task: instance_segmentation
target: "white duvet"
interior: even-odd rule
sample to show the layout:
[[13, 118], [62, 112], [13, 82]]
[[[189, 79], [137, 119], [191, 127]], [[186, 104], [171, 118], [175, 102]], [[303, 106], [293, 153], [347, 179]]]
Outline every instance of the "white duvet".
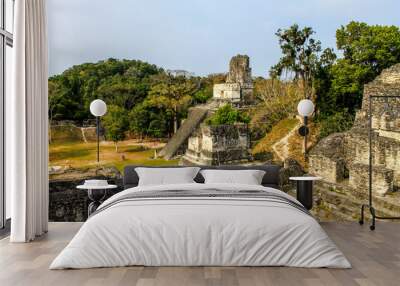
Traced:
[[[88, 219], [68, 245], [51, 264], [50, 269], [106, 267], [135, 265], [156, 266], [280, 266], [350, 268], [350, 264], [314, 218], [289, 205], [255, 199], [234, 198], [188, 198], [182, 199], [166, 198], [122, 202], [114, 205]], [[234, 190], [263, 190], [267, 192], [282, 194], [294, 201], [292, 197], [278, 190], [261, 186], [230, 184], [183, 184], [179, 185], [153, 186], [132, 188], [119, 193], [108, 199], [103, 206], [130, 192], [162, 190], [200, 190], [211, 188]]]

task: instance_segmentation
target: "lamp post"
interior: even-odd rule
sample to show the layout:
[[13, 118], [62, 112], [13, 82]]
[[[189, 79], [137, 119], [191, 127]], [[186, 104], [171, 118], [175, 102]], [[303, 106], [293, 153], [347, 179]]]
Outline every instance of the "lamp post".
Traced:
[[304, 136], [304, 153], [305, 161], [307, 158], [307, 136], [309, 132], [309, 130], [307, 126], [308, 122], [308, 117], [312, 115], [314, 111], [314, 105], [312, 101], [308, 99], [304, 99], [299, 102], [297, 108], [299, 115], [303, 117], [304, 121], [303, 123], [304, 125], [300, 127], [299, 131], [299, 135]]
[[90, 105], [90, 113], [96, 117], [96, 123], [97, 143], [97, 161], [99, 164], [99, 134], [100, 130], [99, 121], [100, 117], [104, 115], [107, 111], [107, 107], [105, 102], [104, 101], [100, 99], [95, 99], [97, 100], [92, 101]]

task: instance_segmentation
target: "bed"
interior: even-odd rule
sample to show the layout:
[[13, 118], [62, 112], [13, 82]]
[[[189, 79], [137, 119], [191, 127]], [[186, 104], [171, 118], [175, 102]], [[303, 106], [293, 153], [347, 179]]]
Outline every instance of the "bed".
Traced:
[[[240, 170], [256, 169], [266, 171], [259, 185], [228, 183], [205, 183], [202, 175], [198, 172], [193, 183], [138, 186], [139, 178], [134, 165], [126, 167], [124, 173], [124, 190], [105, 201], [91, 217], [86, 221], [73, 239], [51, 264], [49, 269], [112, 267], [136, 265], [153, 266], [272, 266], [350, 268], [350, 263], [312, 216], [300, 203], [290, 196], [279, 190], [279, 182], [280, 166], [264, 165], [255, 167], [245, 167], [231, 166], [218, 168]], [[217, 168], [202, 167], [202, 170]]]

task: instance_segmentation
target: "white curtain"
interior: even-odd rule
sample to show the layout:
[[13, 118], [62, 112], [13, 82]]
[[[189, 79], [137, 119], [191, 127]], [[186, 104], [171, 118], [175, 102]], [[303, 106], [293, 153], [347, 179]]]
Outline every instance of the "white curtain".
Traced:
[[47, 83], [48, 73], [47, 31], [46, 12], [46, 0], [15, 0], [14, 49], [13, 92], [8, 105], [11, 108], [6, 119], [7, 131], [6, 152], [6, 166], [8, 170], [6, 180], [7, 184], [11, 189], [11, 231], [10, 242], [26, 242], [30, 241], [46, 232], [48, 228], [48, 104], [48, 87]]

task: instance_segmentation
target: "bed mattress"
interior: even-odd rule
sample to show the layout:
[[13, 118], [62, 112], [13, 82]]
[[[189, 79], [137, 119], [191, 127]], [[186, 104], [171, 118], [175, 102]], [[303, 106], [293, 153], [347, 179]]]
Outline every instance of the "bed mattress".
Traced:
[[351, 268], [350, 263], [317, 222], [300, 203], [290, 196], [276, 189], [251, 185], [225, 184], [193, 184], [135, 187], [116, 194], [103, 203], [98, 209], [84, 224], [72, 240], [51, 264], [50, 269], [110, 267], [139, 265], [150, 266], [277, 266]]

